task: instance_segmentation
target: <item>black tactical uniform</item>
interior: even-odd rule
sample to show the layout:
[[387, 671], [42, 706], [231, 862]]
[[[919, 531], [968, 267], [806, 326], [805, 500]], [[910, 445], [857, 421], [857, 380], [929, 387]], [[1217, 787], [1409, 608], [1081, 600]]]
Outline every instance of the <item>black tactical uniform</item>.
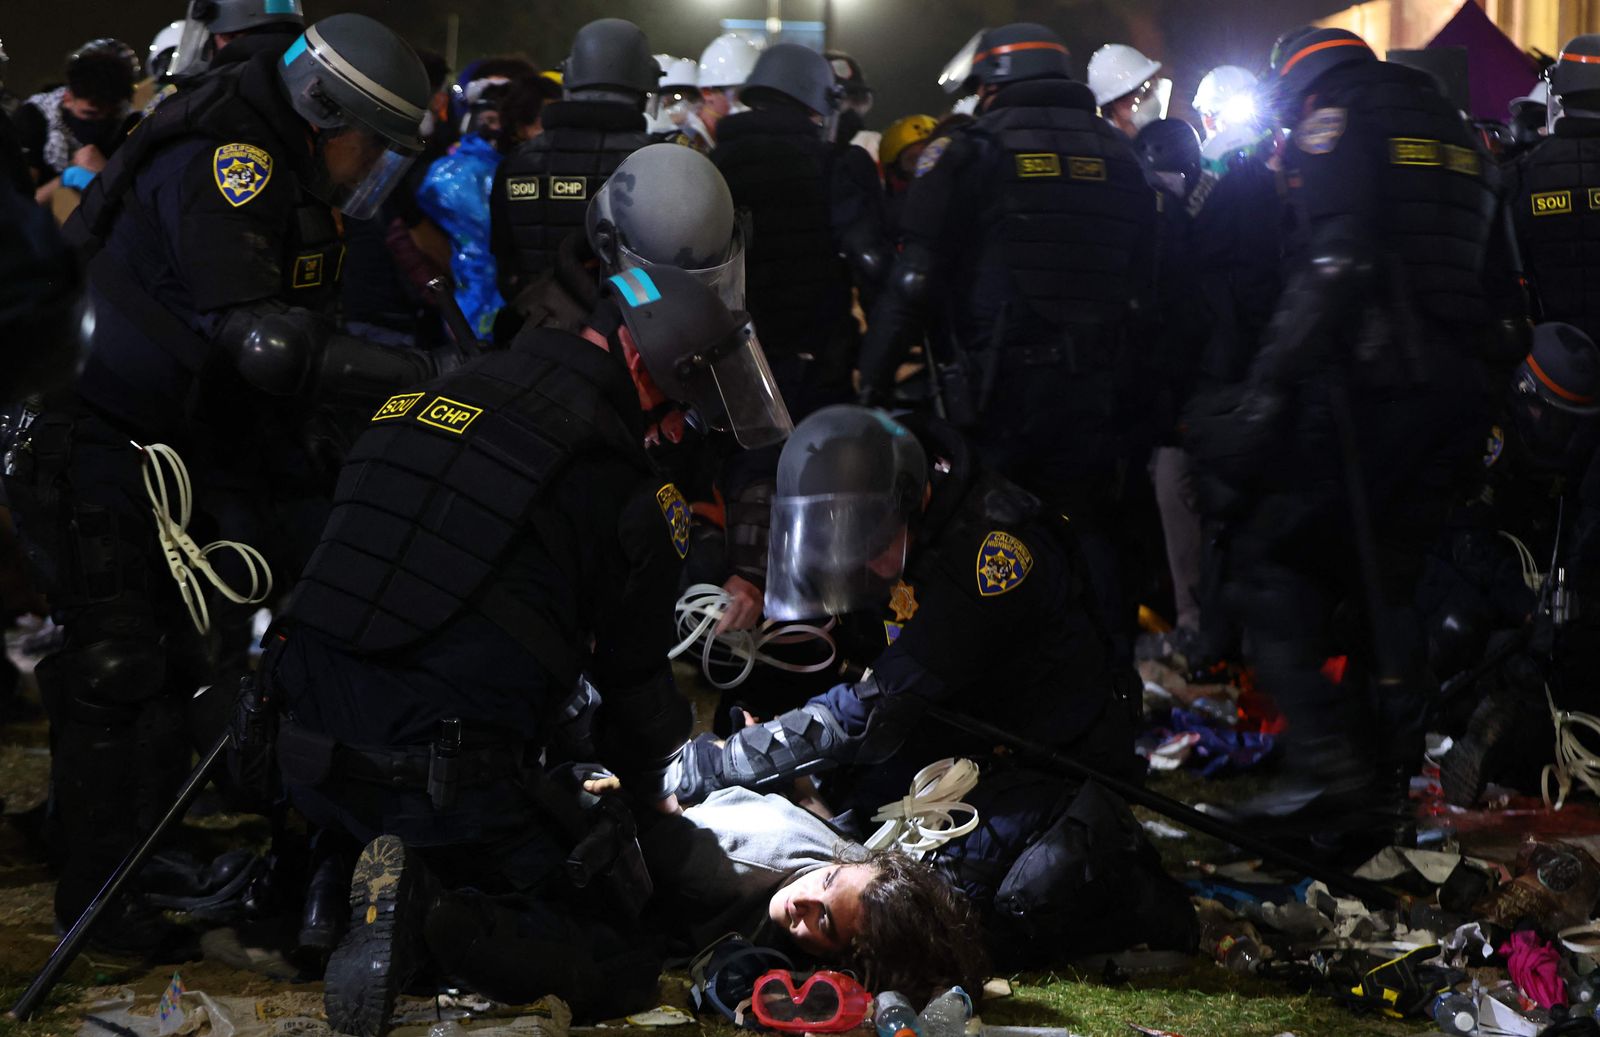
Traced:
[[502, 296], [510, 302], [538, 274], [554, 265], [557, 248], [570, 233], [582, 234], [588, 201], [626, 156], [651, 143], [641, 112], [616, 102], [567, 100], [548, 104], [540, 110], [543, 132], [514, 151], [498, 168], [491, 195], [491, 247], [496, 259]]
[[[543, 982], [586, 1014], [633, 996], [608, 989], [598, 959], [628, 950], [602, 922], [571, 917], [579, 898], [562, 866], [575, 840], [544, 795], [539, 759], [582, 670], [604, 700], [597, 752], [645, 800], [689, 731], [689, 710], [674, 690], [667, 662], [679, 566], [688, 546], [688, 511], [676, 488], [659, 477], [643, 452], [635, 389], [619, 359], [566, 332], [529, 328], [506, 350], [382, 404], [346, 464], [330, 521], [286, 612], [268, 675], [287, 709], [278, 752], [295, 802], [313, 821], [343, 829], [362, 842], [384, 832], [403, 838], [447, 887], [532, 898], [542, 919], [525, 961], [507, 962], [499, 980], [474, 973], [471, 959], [439, 962], [498, 998], [527, 999], [526, 982]], [[452, 754], [458, 769], [445, 785], [434, 758]]]
[[[1127, 478], [1131, 451], [1121, 408], [1131, 397], [1130, 305], [1149, 294], [1155, 270], [1156, 200], [1127, 139], [1097, 115], [1090, 91], [1067, 76], [1063, 45], [1058, 53], [1040, 48], [1009, 55], [1011, 73], [1001, 77], [980, 60], [973, 78], [997, 89], [977, 123], [927, 145], [901, 218], [902, 249], [883, 301], [874, 309], [863, 354], [862, 384], [869, 396], [885, 389], [901, 348], [927, 323], [934, 357], [946, 370], [944, 407], [952, 419], [968, 428], [985, 462], [1070, 516], [1092, 570], [1100, 603], [1122, 656], [1131, 660], [1132, 603], [1125, 597], [1117, 539], [1122, 482]], [[1055, 35], [1040, 25], [995, 29], [980, 47], [1007, 47], [1012, 41], [1051, 43]], [[1055, 62], [1028, 66], [1021, 55], [1056, 55]]]
[[[1540, 306], [1543, 320], [1571, 323], [1593, 339], [1600, 338], [1600, 119], [1581, 111], [1563, 114], [1556, 120], [1550, 135], [1509, 166], [1507, 191], [1523, 265]], [[1576, 63], [1570, 54], [1600, 62], [1600, 36], [1581, 36], [1569, 43], [1562, 56], [1569, 70]], [[1592, 66], [1580, 66], [1577, 72], [1593, 76]], [[1584, 89], [1592, 89], [1592, 84], [1578, 84]]]
[[[1295, 228], [1284, 295], [1222, 437], [1199, 437], [1199, 462], [1248, 488], [1235, 525], [1229, 595], [1241, 609], [1258, 674], [1290, 719], [1291, 767], [1306, 781], [1290, 795], [1253, 803], [1245, 812], [1285, 813], [1314, 802], [1373, 807], [1374, 761], [1405, 774], [1416, 765], [1426, 671], [1412, 597], [1424, 554], [1436, 535], [1461, 477], [1476, 456], [1485, 424], [1477, 365], [1488, 321], [1480, 278], [1494, 204], [1482, 156], [1463, 121], [1424, 73], [1378, 61], [1359, 38], [1342, 30], [1315, 30], [1283, 39], [1274, 53], [1281, 105], [1295, 128], [1283, 155]], [[1340, 688], [1320, 672], [1325, 660], [1340, 653], [1351, 660]], [[1304, 97], [1312, 95], [1318, 108], [1300, 116]], [[1358, 487], [1366, 508], [1351, 503]]]
[[827, 62], [812, 54], [825, 83], [823, 97], [808, 96], [802, 74], [806, 68], [784, 68], [784, 57], [804, 58], [785, 45], [763, 54], [741, 93], [755, 109], [721, 119], [711, 158], [726, 179], [736, 207], [750, 213], [752, 237], [747, 258], [747, 303], [785, 397], [795, 416], [802, 416], [823, 405], [848, 399], [860, 331], [853, 313], [853, 290], [859, 286], [868, 305], [882, 271], [885, 244], [880, 183], [869, 156], [860, 149], [824, 140], [818, 120], [834, 105], [832, 71]]
[[[601, 19], [584, 25], [574, 37], [571, 53], [562, 68], [565, 100], [544, 105], [540, 115], [543, 132], [517, 149], [498, 167], [490, 196], [491, 250], [495, 257], [501, 294], [512, 310], [518, 309], [517, 296], [541, 273], [553, 265], [557, 248], [566, 236], [583, 229], [589, 201], [626, 156], [652, 143], [643, 114], [645, 94], [655, 90], [661, 72], [639, 27], [620, 19]], [[509, 325], [500, 331], [515, 332]]]
[[1553, 741], [1548, 705], [1593, 714], [1600, 710], [1591, 679], [1600, 651], [1594, 602], [1600, 591], [1600, 467], [1596, 454], [1600, 351], [1572, 325], [1548, 323], [1536, 328], [1532, 350], [1510, 382], [1486, 441], [1480, 478], [1471, 495], [1453, 512], [1446, 533], [1430, 557], [1427, 577], [1419, 590], [1419, 611], [1429, 618], [1430, 659], [1440, 680], [1461, 675], [1491, 654], [1508, 658], [1446, 704], [1472, 719], [1440, 766], [1443, 789], [1452, 804], [1472, 806], [1487, 780], [1534, 792]]
[[[293, 106], [282, 78], [314, 62], [317, 75], [332, 75], [328, 62], [360, 71], [330, 46], [360, 55], [370, 81], [386, 80], [396, 107], [414, 104], [418, 122], [427, 96], [425, 73], [405, 44], [370, 19], [341, 15], [323, 25], [315, 50], [301, 37], [285, 56], [270, 51], [220, 69], [163, 105], [139, 126], [88, 190], [67, 231], [93, 255], [87, 289], [96, 315], [87, 358], [73, 393], [51, 402], [15, 448], [6, 483], [41, 580], [67, 636], [64, 649], [40, 663], [37, 674], [53, 725], [55, 801], [68, 847], [56, 896], [59, 918], [71, 920], [142, 831], [153, 825], [189, 763], [184, 717], [196, 688], [210, 682], [219, 640], [235, 642], [246, 611], [216, 606], [223, 634], [198, 635], [154, 535], [140, 444], [167, 443], [186, 461], [195, 486], [193, 534], [200, 543], [223, 537], [254, 545], [281, 569], [295, 566], [286, 522], [272, 517], [322, 491], [299, 441], [297, 412], [289, 396], [411, 381], [429, 371], [423, 360], [368, 352], [358, 343], [316, 338], [315, 311], [332, 298], [342, 254], [332, 214], [308, 189], [328, 182], [306, 142], [312, 128]], [[244, 587], [243, 575], [227, 556], [212, 558], [228, 583]], [[392, 107], [401, 135], [411, 114]], [[212, 595], [198, 580], [185, 593]], [[352, 133], [372, 125], [352, 117]]]

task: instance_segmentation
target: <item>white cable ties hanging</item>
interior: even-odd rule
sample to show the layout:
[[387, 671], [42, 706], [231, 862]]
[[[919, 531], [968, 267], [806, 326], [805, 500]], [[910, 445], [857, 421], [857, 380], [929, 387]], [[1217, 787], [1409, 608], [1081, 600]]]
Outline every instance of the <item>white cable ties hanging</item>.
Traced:
[[[709, 682], [719, 690], [732, 690], [748, 678], [758, 663], [791, 673], [813, 673], [825, 671], [835, 663], [837, 649], [829, 633], [835, 623], [831, 618], [825, 626], [800, 623], [780, 623], [767, 619], [754, 630], [738, 630], [715, 634], [714, 629], [732, 603], [732, 596], [721, 587], [702, 583], [690, 586], [676, 603], [675, 610], [679, 641], [668, 653], [668, 659], [675, 659], [699, 643], [701, 670]], [[820, 662], [809, 664], [790, 663], [767, 654], [764, 649], [770, 645], [787, 646], [805, 643], [817, 640], [827, 645], [828, 655]], [[737, 668], [732, 679], [720, 679], [718, 674]]]
[[[200, 548], [187, 533], [193, 505], [192, 485], [186, 466], [176, 451], [166, 444], [134, 445], [143, 457], [143, 482], [152, 507], [157, 534], [167, 566], [196, 628], [203, 635], [210, 633], [210, 619], [203, 580], [229, 601], [238, 604], [259, 604], [271, 594], [273, 584], [271, 570], [264, 556], [252, 546], [236, 541], [220, 540]], [[250, 584], [243, 590], [233, 588], [213, 569], [208, 557], [221, 549], [235, 552], [242, 561]]]

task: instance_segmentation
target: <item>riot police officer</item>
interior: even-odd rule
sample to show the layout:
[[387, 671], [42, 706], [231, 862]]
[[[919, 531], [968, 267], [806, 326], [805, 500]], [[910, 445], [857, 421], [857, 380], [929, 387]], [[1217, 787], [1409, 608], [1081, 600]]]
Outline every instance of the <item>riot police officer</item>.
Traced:
[[884, 238], [881, 189], [871, 158], [861, 149], [830, 142], [827, 125], [835, 115], [840, 91], [828, 60], [799, 44], [777, 44], [762, 52], [739, 95], [752, 110], [728, 115], [719, 122], [712, 159], [728, 183], [736, 207], [749, 212], [753, 226], [747, 269], [747, 305], [761, 332], [786, 400], [800, 416], [826, 403], [848, 399], [860, 328], [852, 312], [854, 286], [869, 294], [886, 271], [888, 248]]
[[[1482, 155], [1458, 113], [1425, 73], [1380, 61], [1358, 36], [1340, 29], [1302, 29], [1279, 39], [1271, 59], [1275, 117], [1294, 131], [1283, 152], [1294, 228], [1284, 294], [1232, 411], [1212, 424], [1192, 416], [1200, 462], [1239, 488], [1228, 593], [1243, 612], [1247, 640], [1260, 681], [1289, 717], [1289, 777], [1281, 787], [1240, 810], [1246, 817], [1280, 817], [1310, 810], [1335, 815], [1399, 805], [1391, 779], [1415, 768], [1427, 674], [1412, 596], [1421, 565], [1486, 425], [1478, 367], [1488, 323], [1481, 273], [1495, 206]], [[1351, 660], [1339, 687], [1331, 683], [1321, 667], [1338, 653]]]
[[[583, 833], [567, 829], [565, 802], [541, 771], [541, 755], [582, 672], [604, 703], [592, 745], [640, 804], [675, 810], [665, 775], [690, 728], [689, 708], [675, 691], [667, 660], [679, 566], [689, 547], [688, 505], [645, 455], [639, 392], [650, 381], [748, 435], [774, 421], [759, 345], [707, 287], [682, 270], [630, 269], [609, 279], [637, 348], [636, 363], [598, 345], [597, 336], [527, 326], [511, 345], [443, 378], [394, 396], [378, 408], [346, 467], [324, 535], [268, 645], [264, 680], [285, 711], [277, 751], [294, 802], [310, 819], [370, 843], [354, 869], [351, 927], [328, 963], [328, 1021], [341, 1033], [372, 1035], [386, 1031], [396, 994], [429, 953], [448, 974], [501, 1001], [559, 994], [581, 1015], [612, 1014], [655, 995], [656, 970], [612, 929], [602, 898], [637, 909], [649, 884], [566, 880]], [[487, 898], [511, 893], [533, 902], [520, 951], [509, 958], [485, 944], [507, 916]], [[453, 891], [438, 917], [426, 916], [428, 875]]]
[[1551, 322], [1534, 329], [1531, 350], [1507, 384], [1488, 435], [1478, 485], [1452, 515], [1448, 531], [1431, 559], [1431, 585], [1445, 590], [1429, 607], [1430, 656], [1441, 679], [1478, 667], [1486, 654], [1505, 654], [1505, 661], [1462, 692], [1475, 706], [1465, 732], [1441, 762], [1441, 785], [1450, 803], [1471, 807], [1489, 781], [1534, 793], [1552, 754], [1551, 707], [1596, 715], [1600, 708], [1590, 677], [1597, 663], [1596, 610], [1586, 604], [1600, 594], [1600, 473], [1595, 447], [1600, 440], [1600, 349], [1575, 326]]
[[[786, 620], [839, 616], [841, 649], [854, 662], [871, 668], [858, 682], [838, 684], [794, 709], [735, 733], [722, 744], [698, 738], [680, 763], [679, 795], [687, 802], [728, 784], [763, 790], [789, 784], [796, 776], [823, 775], [822, 794], [844, 827], [866, 828], [873, 811], [904, 796], [917, 770], [944, 757], [969, 757], [991, 767], [991, 744], [928, 719], [924, 709], [934, 703], [1034, 737], [1118, 778], [1137, 780], [1144, 768], [1133, 754], [1130, 698], [1139, 685], [1132, 668], [1115, 663], [1070, 524], [1036, 498], [990, 470], [958, 432], [933, 418], [895, 418], [874, 409], [838, 404], [799, 421], [781, 454], [774, 493], [765, 605], [768, 618]], [[1008, 801], [1005, 780], [979, 782], [980, 814], [1012, 844], [1012, 856], [1037, 833], [1024, 830], [1049, 810], [1025, 796]], [[991, 898], [1011, 859], [981, 885]]]
[[981, 33], [941, 80], [951, 91], [980, 88], [982, 112], [976, 124], [927, 145], [901, 215], [903, 247], [872, 317], [860, 364], [863, 400], [883, 399], [903, 348], [929, 325], [933, 356], [945, 373], [944, 407], [953, 421], [968, 428], [984, 461], [1070, 516], [1094, 574], [1101, 605], [1123, 657], [1131, 660], [1134, 605], [1124, 596], [1119, 544], [1122, 489], [1134, 461], [1124, 410], [1130, 402], [1129, 300], [1148, 301], [1154, 275], [1155, 197], [1127, 140], [1098, 115], [1089, 89], [1071, 80], [1066, 47], [1046, 26], [1022, 22]]
[[1600, 153], [1600, 33], [1572, 38], [1548, 73], [1549, 136], [1510, 167], [1508, 192], [1524, 267], [1545, 319], [1576, 325], [1592, 339], [1600, 339], [1600, 288], [1596, 284], [1596, 270], [1588, 242], [1600, 239], [1600, 212], [1589, 204], [1591, 192], [1600, 189], [1600, 175], [1595, 165]]
[[[268, 542], [269, 511], [285, 498], [313, 498], [324, 491], [298, 444], [306, 402], [360, 400], [433, 372], [431, 358], [386, 350], [332, 333], [316, 312], [336, 286], [340, 247], [330, 205], [356, 215], [376, 205], [422, 143], [417, 133], [428, 94], [425, 72], [405, 42], [369, 18], [340, 14], [310, 27], [283, 53], [267, 52], [215, 71], [140, 124], [89, 189], [66, 231], [94, 255], [86, 277], [94, 317], [85, 361], [72, 394], [52, 400], [16, 447], [6, 483], [40, 577], [66, 635], [64, 648], [39, 663], [38, 681], [52, 720], [54, 799], [65, 842], [65, 862], [55, 895], [58, 919], [70, 923], [133, 842], [160, 814], [189, 764], [184, 719], [196, 687], [209, 683], [217, 647], [207, 604], [265, 598], [271, 583], [259, 566], [221, 557], [199, 558], [183, 528], [256, 546], [283, 569], [285, 547]], [[145, 951], [171, 933], [135, 905], [100, 932], [105, 942]], [[174, 449], [193, 475], [193, 505], [174, 468], [144, 446], [160, 442]]]
[[553, 265], [557, 248], [566, 236], [582, 228], [588, 201], [626, 156], [652, 142], [643, 115], [646, 95], [655, 92], [661, 72], [644, 33], [632, 23], [619, 19], [599, 19], [579, 29], [562, 70], [564, 98], [541, 109], [542, 133], [520, 146], [498, 167], [491, 195], [491, 248], [495, 256], [502, 295], [512, 310], [518, 308], [517, 296], [536, 276]]

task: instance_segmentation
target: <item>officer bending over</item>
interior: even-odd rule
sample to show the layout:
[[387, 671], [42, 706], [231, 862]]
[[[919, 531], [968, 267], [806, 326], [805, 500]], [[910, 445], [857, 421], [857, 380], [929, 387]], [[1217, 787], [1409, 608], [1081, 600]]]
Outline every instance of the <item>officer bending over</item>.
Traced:
[[[649, 881], [605, 860], [574, 878], [571, 862], [587, 836], [567, 786], [544, 772], [541, 758], [583, 673], [602, 701], [589, 755], [563, 746], [566, 757], [606, 762], [641, 805], [677, 809], [666, 774], [690, 728], [690, 710], [674, 689], [667, 661], [680, 564], [689, 547], [688, 507], [675, 486], [657, 473], [644, 450], [640, 389], [645, 380], [671, 385], [706, 413], [723, 413], [737, 430], [773, 419], [731, 387], [766, 388], [759, 349], [726, 313], [718, 335], [685, 336], [682, 316], [719, 304], [710, 290], [681, 270], [629, 271], [611, 280], [639, 348], [632, 362], [593, 335], [526, 327], [509, 348], [384, 402], [350, 455], [325, 532], [268, 647], [263, 680], [285, 711], [277, 751], [294, 804], [314, 822], [370, 842], [354, 868], [350, 929], [328, 963], [328, 1020], [340, 1033], [384, 1033], [398, 991], [430, 967], [498, 1000], [523, 1001], [557, 993], [581, 1016], [639, 1005], [654, 994], [657, 963], [626, 938]], [[514, 960], [497, 951], [498, 940], [512, 930], [531, 938]], [[438, 885], [459, 894], [428, 910]], [[509, 896], [524, 906], [514, 913], [490, 898]]]

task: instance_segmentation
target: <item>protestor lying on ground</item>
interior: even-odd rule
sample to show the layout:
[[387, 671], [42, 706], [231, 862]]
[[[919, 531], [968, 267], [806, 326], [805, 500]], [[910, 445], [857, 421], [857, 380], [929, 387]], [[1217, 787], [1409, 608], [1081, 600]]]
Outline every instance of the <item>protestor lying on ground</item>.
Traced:
[[706, 801], [675, 816], [656, 815], [641, 833], [641, 847], [657, 890], [644, 919], [666, 942], [668, 952], [692, 953], [730, 932], [791, 955], [796, 965], [850, 967], [874, 991], [893, 989], [925, 997], [959, 983], [971, 992], [980, 989], [985, 965], [980, 928], [968, 900], [935, 868], [899, 851], [870, 851], [841, 836], [821, 819], [780, 796], [731, 787], [711, 794]]

